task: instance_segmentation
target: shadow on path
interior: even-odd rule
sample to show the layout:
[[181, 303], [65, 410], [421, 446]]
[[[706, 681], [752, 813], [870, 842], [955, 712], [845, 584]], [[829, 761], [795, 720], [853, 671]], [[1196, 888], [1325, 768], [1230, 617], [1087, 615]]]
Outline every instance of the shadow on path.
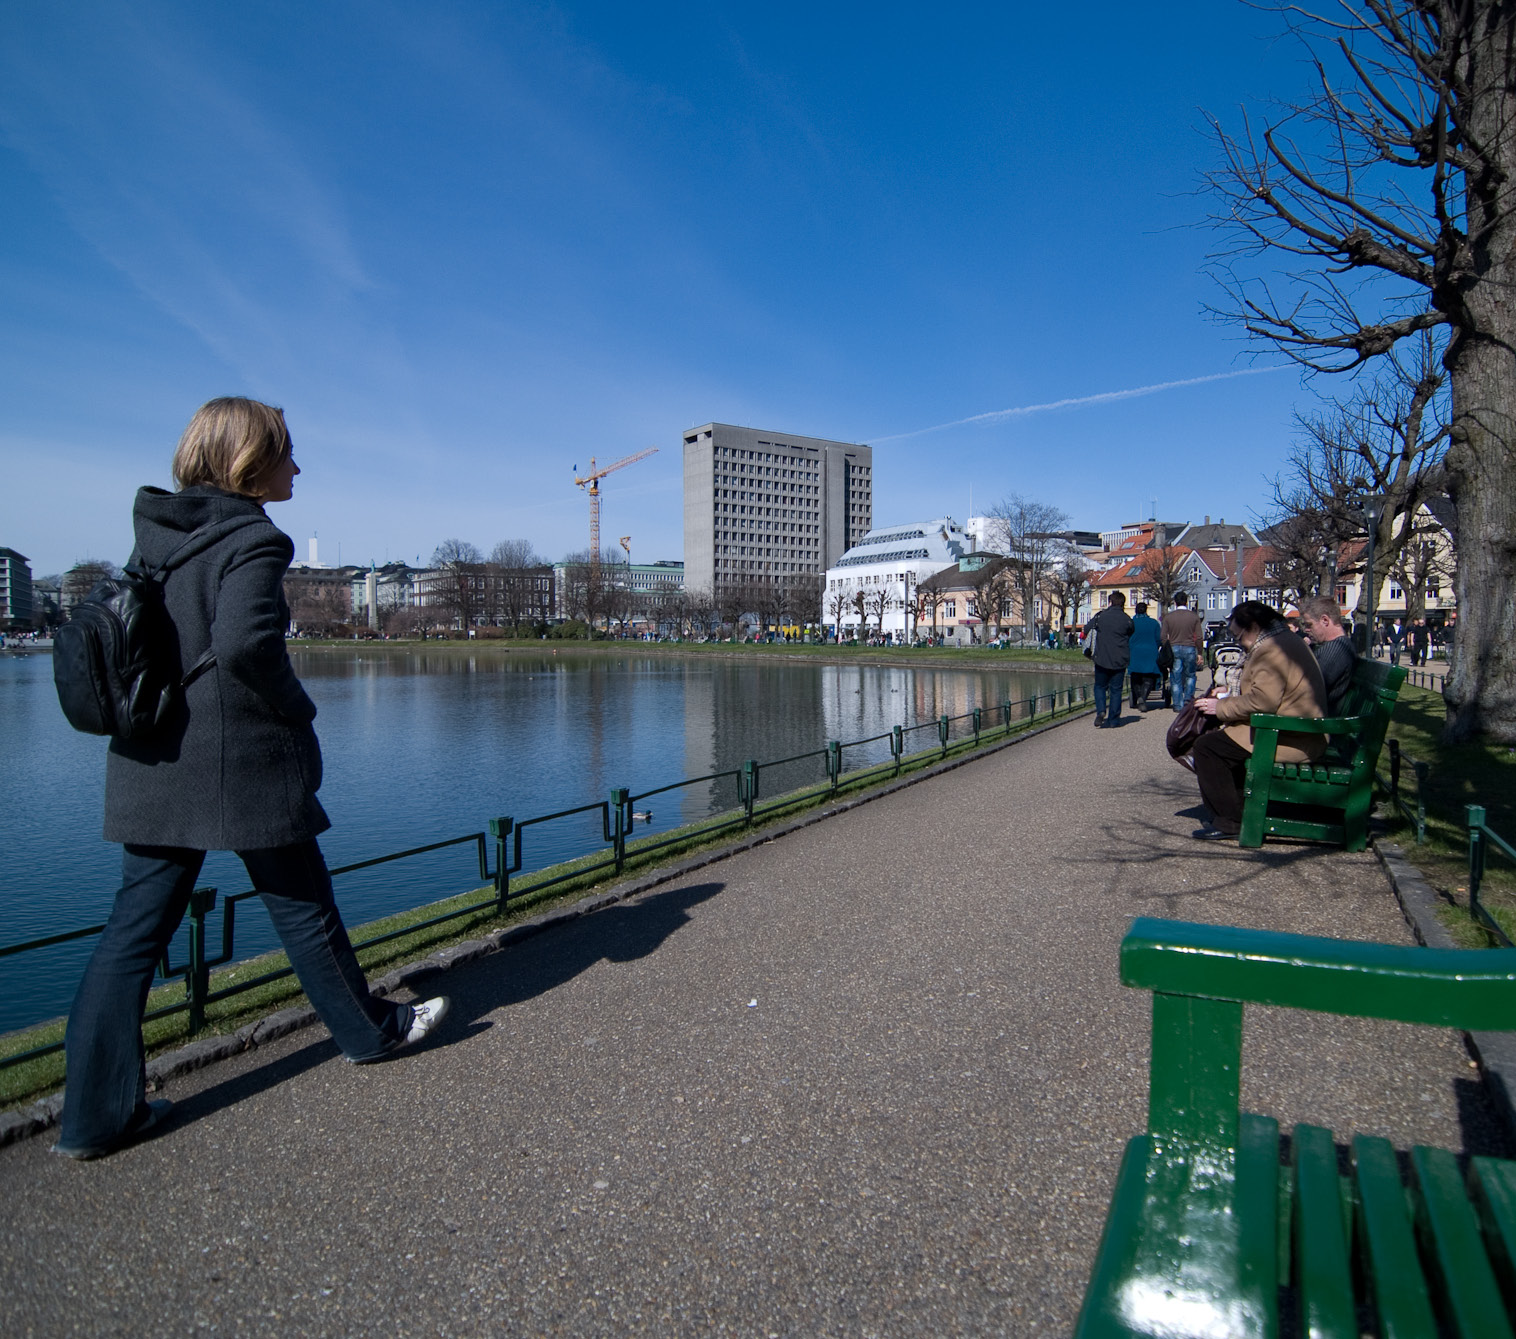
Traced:
[[[396, 1061], [436, 1046], [463, 1044], [491, 1025], [484, 1017], [491, 1012], [541, 995], [568, 981], [600, 961], [629, 962], [651, 955], [673, 934], [690, 921], [689, 909], [721, 892], [725, 883], [711, 882], [651, 894], [635, 901], [619, 904], [552, 928], [516, 947], [448, 970], [413, 978], [409, 988], [423, 996], [434, 986], [444, 989], [451, 999], [452, 1010], [437, 1035], [422, 1045], [397, 1053]], [[338, 1057], [334, 1042], [325, 1038], [179, 1100], [172, 1123], [197, 1120], [292, 1079]]]

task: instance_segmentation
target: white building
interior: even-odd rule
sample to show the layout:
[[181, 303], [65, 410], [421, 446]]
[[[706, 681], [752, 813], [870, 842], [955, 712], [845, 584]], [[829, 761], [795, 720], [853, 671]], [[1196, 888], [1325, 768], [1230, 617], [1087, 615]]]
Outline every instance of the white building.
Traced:
[[[926, 522], [871, 530], [827, 570], [822, 612], [824, 623], [844, 634], [858, 628], [861, 616], [867, 618], [870, 632], [881, 631], [896, 640], [909, 640], [915, 635], [915, 594], [919, 581], [956, 564], [973, 551], [973, 542], [965, 530], [949, 517]], [[858, 596], [863, 596], [861, 614]]]

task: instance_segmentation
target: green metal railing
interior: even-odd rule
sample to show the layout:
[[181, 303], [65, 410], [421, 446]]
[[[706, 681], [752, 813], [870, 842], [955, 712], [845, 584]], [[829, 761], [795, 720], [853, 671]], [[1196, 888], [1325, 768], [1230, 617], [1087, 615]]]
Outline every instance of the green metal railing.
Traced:
[[1483, 805], [1468, 804], [1466, 808], [1469, 835], [1468, 858], [1469, 882], [1469, 904], [1471, 916], [1504, 947], [1516, 946], [1480, 900], [1480, 890], [1484, 879], [1489, 846], [1492, 842], [1507, 858], [1516, 861], [1516, 849], [1486, 825], [1486, 810]]
[[[845, 773], [852, 784], [877, 775], [899, 775], [907, 755], [908, 737], [931, 731], [937, 752], [944, 759], [953, 747], [1009, 735], [1015, 729], [1082, 709], [1089, 699], [1088, 685], [1081, 684], [988, 708], [938, 718], [860, 740], [828, 742], [820, 749], [766, 762], [749, 759], [736, 768], [671, 783], [635, 794], [624, 788], [613, 789], [606, 800], [525, 819], [504, 816], [490, 819], [485, 832], [476, 832], [332, 868], [332, 877], [461, 845], [476, 845], [479, 879], [490, 887], [491, 897], [354, 943], [360, 950], [483, 911], [505, 911], [512, 892], [511, 876], [523, 872], [526, 829], [598, 812], [605, 856], [586, 864], [572, 857], [565, 872], [532, 881], [527, 891], [535, 893], [600, 871], [622, 871], [636, 819], [650, 820], [650, 814], [637, 808], [655, 797], [691, 787], [733, 782], [736, 804], [693, 833], [687, 830], [635, 843], [634, 855], [640, 857], [666, 847], [705, 839], [838, 789]], [[185, 998], [146, 1013], [145, 1021], [185, 1012], [191, 1036], [204, 1028], [207, 1005], [293, 974], [289, 966], [212, 991], [210, 969], [233, 962], [237, 905], [258, 894], [252, 889], [223, 898], [219, 954], [210, 956], [207, 920], [218, 904], [218, 889], [207, 887], [193, 891], [187, 913], [187, 960], [175, 966], [166, 953], [158, 971], [163, 980], [183, 979]], [[787, 790], [767, 805], [760, 805], [763, 774], [808, 763], [825, 775], [819, 786]], [[101, 933], [103, 923], [1, 947], [0, 958], [51, 947]], [[845, 751], [887, 742], [890, 760], [845, 769]], [[0, 1058], [0, 1069], [55, 1053], [64, 1047], [61, 1040]], [[489, 844], [494, 843], [494, 869], [490, 870]]]
[[[1426, 811], [1425, 794], [1429, 768], [1428, 764], [1402, 753], [1399, 740], [1392, 738], [1387, 741], [1390, 770], [1388, 780], [1376, 770], [1374, 779], [1382, 791], [1414, 826], [1416, 845], [1424, 845], [1426, 838]], [[1405, 761], [1410, 762], [1416, 782], [1416, 791], [1414, 803], [1407, 800], [1401, 793], [1402, 766]]]

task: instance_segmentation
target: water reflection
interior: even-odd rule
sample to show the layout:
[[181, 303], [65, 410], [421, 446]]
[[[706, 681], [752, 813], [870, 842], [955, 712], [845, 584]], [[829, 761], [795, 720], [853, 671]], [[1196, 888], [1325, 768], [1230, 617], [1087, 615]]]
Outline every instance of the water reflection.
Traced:
[[[768, 761], [822, 749], [827, 739], [856, 740], [1064, 686], [1064, 675], [821, 664], [733, 657], [455, 651], [357, 648], [296, 650], [296, 667], [317, 705], [327, 778], [320, 796], [335, 825], [321, 841], [333, 866], [482, 829], [491, 817], [527, 818], [602, 800], [614, 786], [643, 792], [678, 781], [736, 770], [749, 758]], [[103, 920], [115, 891], [120, 849], [100, 841], [104, 742], [71, 731], [56, 704], [48, 656], [0, 659], [0, 869], [0, 945]], [[345, 915], [353, 925], [477, 884], [473, 850], [466, 846], [342, 877], [337, 884]], [[16, 1025], [66, 1010], [88, 942], [0, 961], [0, 992], [29, 1001]], [[736, 803], [735, 784], [728, 778], [659, 795], [641, 805], [654, 819], [637, 833], [665, 831]], [[527, 871], [599, 847], [600, 817], [593, 814], [531, 828], [525, 850]], [[821, 780], [825, 769], [818, 758], [764, 774], [764, 796]], [[226, 853], [211, 853], [202, 882], [230, 894], [248, 886], [239, 862]], [[238, 922], [239, 957], [271, 946], [275, 940], [254, 902]], [[890, 756], [884, 741], [846, 754], [848, 768]], [[922, 730], [907, 749], [928, 747], [936, 735]]]

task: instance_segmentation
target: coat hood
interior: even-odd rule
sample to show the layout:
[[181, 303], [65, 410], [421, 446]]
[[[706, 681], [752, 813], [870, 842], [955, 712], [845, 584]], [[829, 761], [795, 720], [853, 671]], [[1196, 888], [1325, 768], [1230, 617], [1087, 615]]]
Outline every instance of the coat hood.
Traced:
[[207, 525], [249, 517], [258, 518], [275, 530], [259, 503], [248, 497], [223, 491], [207, 485], [195, 485], [174, 493], [149, 485], [137, 491], [133, 512], [135, 553], [151, 566], [159, 565], [195, 530]]

